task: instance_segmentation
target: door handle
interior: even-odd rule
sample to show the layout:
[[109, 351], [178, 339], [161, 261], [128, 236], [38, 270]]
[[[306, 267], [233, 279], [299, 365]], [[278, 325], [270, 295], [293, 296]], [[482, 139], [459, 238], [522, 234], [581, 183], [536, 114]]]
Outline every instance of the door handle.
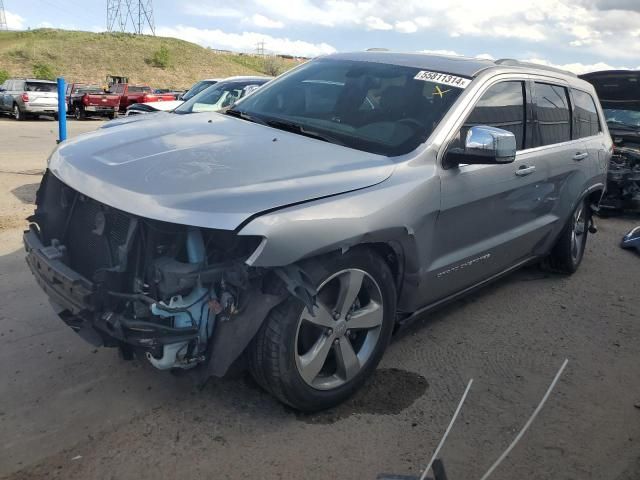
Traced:
[[517, 170], [515, 172], [516, 175], [521, 177], [526, 176], [532, 173], [536, 170], [536, 166], [522, 166]]
[[584, 160], [585, 159], [589, 156], [588, 152], [578, 152], [573, 156], [573, 160], [578, 161]]

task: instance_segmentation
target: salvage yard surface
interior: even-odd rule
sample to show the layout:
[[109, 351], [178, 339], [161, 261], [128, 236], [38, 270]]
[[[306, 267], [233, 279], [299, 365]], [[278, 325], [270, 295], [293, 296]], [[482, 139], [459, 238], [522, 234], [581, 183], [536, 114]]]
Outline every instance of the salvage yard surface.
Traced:
[[[350, 401], [335, 409], [315, 415], [299, 415], [285, 408], [246, 377], [211, 381], [201, 388], [188, 377], [159, 372], [144, 363], [120, 361], [115, 350], [93, 349], [59, 321], [25, 265], [21, 241], [22, 219], [32, 211], [35, 190], [57, 135], [57, 123], [45, 120], [20, 123], [2, 117], [0, 127], [0, 295], [0, 477], [10, 479], [246, 478], [251, 479], [374, 479], [379, 472], [417, 475], [435, 448], [470, 377], [474, 385], [442, 454], [450, 480], [479, 479], [512, 439], [538, 403], [565, 357], [570, 361], [565, 373], [534, 425], [491, 479], [558, 479], [636, 480], [640, 479], [640, 255], [619, 249], [620, 237], [639, 222], [640, 218], [599, 219], [600, 232], [589, 239], [585, 260], [572, 278], [548, 274], [533, 267], [522, 270], [467, 298], [420, 320], [394, 339], [372, 381]], [[101, 121], [69, 122], [71, 136], [100, 127]]]

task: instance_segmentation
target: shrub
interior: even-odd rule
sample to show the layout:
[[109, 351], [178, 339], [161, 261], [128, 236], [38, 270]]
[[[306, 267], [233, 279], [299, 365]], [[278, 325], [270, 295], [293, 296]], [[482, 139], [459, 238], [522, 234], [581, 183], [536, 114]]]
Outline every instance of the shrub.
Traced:
[[264, 64], [263, 69], [264, 73], [270, 76], [277, 76], [281, 74], [284, 69], [284, 63], [280, 57], [274, 56], [265, 56], [263, 60], [264, 60]]
[[33, 70], [32, 70], [34, 78], [38, 79], [55, 80], [56, 78], [56, 74], [51, 66], [45, 63], [37, 63], [33, 65]]
[[3, 69], [0, 69], [0, 84], [4, 83], [10, 76], [9, 72]]
[[155, 67], [161, 68], [165, 69], [169, 67], [171, 62], [169, 49], [164, 45], [160, 47], [160, 49], [155, 52], [151, 60], [151, 64]]

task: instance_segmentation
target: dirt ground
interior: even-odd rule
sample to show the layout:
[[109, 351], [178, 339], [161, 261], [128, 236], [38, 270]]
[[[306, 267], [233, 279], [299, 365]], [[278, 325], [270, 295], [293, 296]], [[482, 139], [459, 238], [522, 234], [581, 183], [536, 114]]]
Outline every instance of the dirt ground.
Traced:
[[[45, 120], [20, 123], [0, 118], [0, 324], [0, 477], [8, 479], [130, 479], [134, 478], [297, 479], [374, 479], [381, 471], [416, 476], [432, 454], [470, 378], [474, 379], [472, 390], [441, 454], [450, 480], [479, 479], [510, 442], [537, 405], [565, 357], [569, 365], [538, 419], [491, 479], [640, 480], [640, 255], [618, 248], [620, 237], [640, 221], [640, 217], [599, 220], [600, 232], [589, 239], [586, 256], [578, 273], [571, 277], [546, 274], [533, 267], [519, 271], [468, 298], [422, 319], [395, 338], [372, 381], [353, 399], [333, 410], [314, 415], [299, 415], [276, 402], [246, 377], [212, 381], [200, 388], [188, 377], [159, 372], [142, 363], [121, 361], [113, 350], [91, 348], [56, 318], [25, 265], [21, 243], [21, 219], [31, 211], [34, 192], [56, 138], [56, 123]], [[72, 135], [99, 127], [100, 122], [69, 122]]]

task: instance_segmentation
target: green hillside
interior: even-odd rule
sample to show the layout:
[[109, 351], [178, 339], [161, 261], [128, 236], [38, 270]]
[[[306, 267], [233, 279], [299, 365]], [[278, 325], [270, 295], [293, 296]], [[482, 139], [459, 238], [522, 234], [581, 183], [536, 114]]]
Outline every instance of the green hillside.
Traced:
[[[274, 69], [273, 60], [244, 55], [219, 53], [192, 43], [172, 38], [116, 33], [98, 33], [49, 29], [38, 29], [29, 31], [0, 32], [0, 74], [4, 69], [10, 76], [31, 77], [36, 70], [41, 76], [62, 75], [69, 81], [90, 82], [103, 82], [107, 74], [128, 76], [131, 82], [148, 84], [158, 88], [187, 88], [202, 78], [241, 75], [264, 74]], [[295, 65], [293, 60], [277, 59], [276, 70], [285, 70]]]

